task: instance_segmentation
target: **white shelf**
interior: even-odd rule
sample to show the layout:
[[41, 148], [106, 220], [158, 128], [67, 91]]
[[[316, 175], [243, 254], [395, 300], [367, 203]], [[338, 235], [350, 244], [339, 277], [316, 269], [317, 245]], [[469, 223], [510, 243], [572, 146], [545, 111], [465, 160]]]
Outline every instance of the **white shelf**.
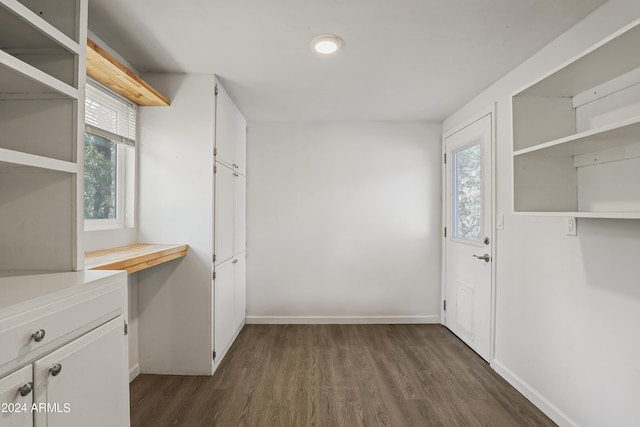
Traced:
[[1, 50], [0, 51], [0, 85], [0, 92], [5, 93], [46, 93], [52, 90], [70, 98], [79, 99], [79, 91], [75, 88], [30, 65], [11, 55]]
[[46, 157], [0, 148], [0, 164], [6, 164], [16, 166], [24, 166], [50, 170], [75, 174], [79, 173], [80, 169], [78, 164]]
[[[53, 25], [43, 19], [31, 10], [17, 0], [0, 0], [0, 19], [3, 23], [3, 29], [0, 29], [0, 35], [6, 32], [10, 33], [16, 42], [24, 42], [19, 47], [23, 48], [35, 42], [40, 48], [42, 44], [42, 39], [48, 39], [72, 53], [79, 55], [81, 51], [80, 44], [70, 38]], [[25, 40], [24, 35], [28, 32], [29, 40]], [[1, 45], [3, 49], [11, 46]], [[32, 31], [28, 31], [27, 26], [31, 27]], [[4, 37], [0, 37], [0, 41], [4, 41]]]
[[528, 216], [551, 217], [565, 217], [588, 218], [618, 219], [640, 219], [640, 212], [573, 212], [569, 211], [545, 212], [525, 212], [515, 211], [513, 215], [520, 216]]
[[541, 152], [546, 155], [565, 156], [574, 156], [630, 145], [640, 142], [640, 116], [634, 118], [615, 123], [599, 128], [579, 133], [516, 151], [513, 153], [514, 157], [520, 156], [532, 153]]
[[619, 31], [542, 77], [534, 84], [519, 92], [516, 96], [563, 97], [572, 97], [585, 91], [640, 67], [640, 57], [638, 53], [640, 45], [640, 20], [636, 20]]

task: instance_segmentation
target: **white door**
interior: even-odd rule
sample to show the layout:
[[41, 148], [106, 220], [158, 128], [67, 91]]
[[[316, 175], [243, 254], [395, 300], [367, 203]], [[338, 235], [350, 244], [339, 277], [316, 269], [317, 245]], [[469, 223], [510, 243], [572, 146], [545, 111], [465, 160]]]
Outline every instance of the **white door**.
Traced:
[[223, 356], [229, 346], [234, 335], [235, 292], [234, 283], [235, 273], [233, 260], [228, 260], [216, 266], [215, 291], [215, 350], [217, 354], [216, 360]]
[[0, 380], [0, 405], [2, 405], [0, 412], [0, 426], [5, 427], [29, 427], [33, 426], [32, 400], [33, 393], [32, 392], [33, 383], [32, 376], [32, 367], [29, 365], [1, 379]]
[[234, 277], [235, 298], [234, 323], [234, 329], [236, 332], [245, 324], [246, 318], [246, 253], [241, 253], [235, 258]]
[[445, 210], [446, 218], [445, 259], [445, 325], [484, 359], [490, 362], [491, 352], [492, 286], [492, 158], [492, 115], [490, 113], [445, 138], [446, 167], [445, 171], [446, 201]]
[[125, 344], [124, 325], [122, 319], [116, 319], [94, 330], [36, 361], [33, 366], [34, 387], [34, 403], [49, 405], [45, 410], [35, 412], [35, 425], [51, 427], [102, 427], [129, 426], [129, 418], [128, 373], [125, 367], [127, 357]]
[[234, 200], [235, 172], [231, 169], [219, 163], [216, 165], [215, 182], [214, 231], [214, 238], [215, 244], [214, 249], [216, 256], [216, 264], [219, 264], [231, 258], [234, 254]]
[[240, 254], [246, 250], [246, 178], [243, 176], [236, 173], [234, 184], [234, 221], [233, 225], [234, 239], [234, 255]]
[[225, 164], [230, 167], [235, 163], [235, 148], [237, 136], [236, 119], [236, 109], [230, 97], [221, 85], [216, 85], [218, 91], [216, 98], [216, 123], [215, 138], [216, 160]]

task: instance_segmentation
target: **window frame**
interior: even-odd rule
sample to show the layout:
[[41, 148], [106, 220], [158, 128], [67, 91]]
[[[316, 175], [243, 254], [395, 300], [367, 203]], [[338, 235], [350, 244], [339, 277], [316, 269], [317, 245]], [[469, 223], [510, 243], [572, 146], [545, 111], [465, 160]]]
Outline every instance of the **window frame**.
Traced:
[[[84, 132], [106, 139], [115, 144], [116, 148], [116, 199], [115, 218], [103, 219], [89, 219], [83, 218], [85, 231], [113, 230], [133, 227], [135, 201], [134, 188], [131, 184], [135, 181], [135, 165], [136, 149], [135, 142], [121, 136], [88, 124], [85, 120], [85, 128]], [[95, 80], [88, 78], [87, 84], [135, 107], [131, 102], [120, 95], [105, 87]], [[137, 135], [137, 115], [136, 113], [135, 130]], [[82, 197], [84, 201], [84, 189]]]

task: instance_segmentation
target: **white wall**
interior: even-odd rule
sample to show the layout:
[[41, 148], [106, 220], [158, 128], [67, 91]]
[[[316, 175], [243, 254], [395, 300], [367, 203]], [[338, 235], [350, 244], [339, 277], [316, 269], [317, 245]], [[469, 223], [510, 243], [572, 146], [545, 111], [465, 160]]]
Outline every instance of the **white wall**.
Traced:
[[505, 214], [505, 228], [497, 234], [497, 318], [495, 368], [562, 425], [601, 426], [637, 426], [640, 416], [640, 337], [640, 222], [633, 220], [579, 220], [577, 237], [565, 236], [563, 218], [517, 217], [512, 215], [512, 179], [510, 94], [640, 16], [640, 3], [636, 0], [611, 0], [602, 7], [448, 118], [443, 128], [448, 130], [496, 100], [497, 102], [497, 211]]
[[440, 266], [441, 182], [440, 125], [423, 123], [343, 122], [249, 122], [248, 131], [247, 306], [249, 323], [270, 322], [438, 322], [440, 314]]

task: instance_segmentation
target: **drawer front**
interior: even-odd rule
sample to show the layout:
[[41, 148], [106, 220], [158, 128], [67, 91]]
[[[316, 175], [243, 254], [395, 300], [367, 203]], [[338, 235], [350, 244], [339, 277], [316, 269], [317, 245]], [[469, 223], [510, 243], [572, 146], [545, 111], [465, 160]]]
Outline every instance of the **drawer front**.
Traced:
[[123, 311], [123, 290], [120, 286], [109, 290], [98, 290], [51, 303], [6, 319], [0, 320], [0, 370], [1, 374], [3, 365], [12, 362], [20, 364], [54, 349], [69, 340], [120, 315]]

